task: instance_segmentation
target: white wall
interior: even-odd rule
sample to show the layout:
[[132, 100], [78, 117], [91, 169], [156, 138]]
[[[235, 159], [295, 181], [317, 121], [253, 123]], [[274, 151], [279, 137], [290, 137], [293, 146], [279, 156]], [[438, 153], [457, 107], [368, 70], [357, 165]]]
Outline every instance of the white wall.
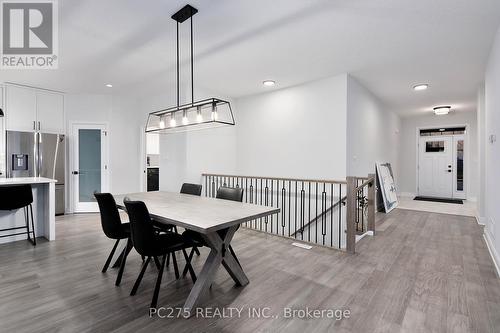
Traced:
[[237, 173], [243, 175], [330, 179], [344, 179], [346, 175], [346, 117], [347, 75], [333, 77], [267, 93], [238, 99], [235, 104], [237, 145], [236, 165]]
[[398, 161], [399, 147], [399, 131], [401, 124], [400, 117], [394, 113], [389, 111], [374, 95], [353, 78], [348, 75], [347, 87], [347, 174], [351, 176], [365, 176], [371, 173], [375, 173], [375, 162], [390, 162], [393, 170], [396, 183], [399, 183]]
[[[500, 205], [498, 204], [500, 177], [500, 75], [500, 29], [496, 36], [495, 42], [492, 48], [485, 76], [485, 131], [486, 137], [482, 137], [485, 151], [485, 215], [486, 226], [485, 231], [490, 248], [494, 255], [497, 265], [500, 265], [500, 258], [497, 253], [500, 253]], [[491, 144], [486, 138], [491, 135], [496, 135], [497, 141]]]
[[486, 139], [485, 106], [485, 88], [484, 83], [479, 87], [477, 99], [477, 124], [478, 134], [477, 138], [478, 160], [478, 171], [479, 177], [478, 181], [477, 206], [477, 216], [484, 225], [484, 217], [486, 216], [485, 203], [486, 175], [486, 166], [485, 143]]
[[404, 117], [401, 122], [399, 168], [400, 172], [399, 193], [417, 194], [416, 181], [416, 173], [417, 157], [416, 152], [417, 138], [416, 129], [419, 127], [444, 127], [456, 125], [469, 125], [468, 131], [469, 147], [469, 158], [468, 171], [465, 172], [468, 177], [468, 192], [467, 199], [476, 201], [478, 189], [478, 160], [477, 137], [477, 125], [476, 112], [470, 111], [469, 112], [451, 113], [445, 116], [436, 116], [431, 113], [427, 115], [412, 117]]

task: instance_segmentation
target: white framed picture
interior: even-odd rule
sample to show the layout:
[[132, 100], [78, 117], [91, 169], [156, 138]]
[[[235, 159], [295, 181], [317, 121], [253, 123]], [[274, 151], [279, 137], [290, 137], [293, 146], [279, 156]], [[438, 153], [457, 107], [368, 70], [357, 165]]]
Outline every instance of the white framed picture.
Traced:
[[384, 206], [385, 212], [388, 213], [392, 210], [398, 206], [398, 199], [393, 175], [391, 165], [390, 163], [380, 163], [376, 162], [376, 169], [378, 178], [379, 188]]

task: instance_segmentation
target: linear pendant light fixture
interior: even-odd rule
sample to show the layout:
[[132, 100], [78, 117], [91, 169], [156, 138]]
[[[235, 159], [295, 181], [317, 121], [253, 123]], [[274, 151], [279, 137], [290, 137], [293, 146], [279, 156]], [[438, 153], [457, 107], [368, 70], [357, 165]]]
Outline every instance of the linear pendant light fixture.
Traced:
[[[170, 17], [177, 22], [177, 75], [176, 79], [177, 97], [177, 105], [169, 108], [153, 112], [149, 114], [146, 128], [146, 132], [169, 133], [184, 132], [190, 130], [205, 129], [217, 127], [225, 125], [235, 125], [234, 117], [231, 107], [230, 102], [217, 98], [210, 98], [197, 101], [194, 100], [194, 66], [193, 43], [193, 17], [198, 11], [197, 9], [188, 4]], [[191, 36], [191, 52], [190, 56], [191, 74], [191, 102], [180, 105], [180, 79], [179, 38], [179, 25], [189, 19], [190, 20]]]

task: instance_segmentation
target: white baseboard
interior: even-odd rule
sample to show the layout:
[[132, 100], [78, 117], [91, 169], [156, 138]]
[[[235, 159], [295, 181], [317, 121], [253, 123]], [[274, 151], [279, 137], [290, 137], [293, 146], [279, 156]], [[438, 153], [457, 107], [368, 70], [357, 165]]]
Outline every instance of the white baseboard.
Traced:
[[486, 225], [486, 217], [481, 217], [476, 215], [475, 218], [477, 222], [477, 224], [484, 226]]
[[374, 235], [373, 231], [368, 231], [360, 235], [356, 235], [356, 240], [354, 241], [358, 242], [359, 241], [366, 236], [372, 236]]
[[500, 257], [497, 252], [491, 239], [488, 232], [486, 230], [483, 234], [485, 241], [491, 257], [493, 261], [497, 273], [497, 277], [500, 277]]

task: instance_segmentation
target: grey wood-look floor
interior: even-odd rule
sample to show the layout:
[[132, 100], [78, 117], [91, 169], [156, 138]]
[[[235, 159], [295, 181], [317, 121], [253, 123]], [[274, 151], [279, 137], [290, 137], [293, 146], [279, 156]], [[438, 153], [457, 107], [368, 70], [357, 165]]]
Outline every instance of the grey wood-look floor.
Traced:
[[[298, 332], [500, 332], [500, 283], [482, 236], [482, 229], [472, 218], [404, 210], [396, 210], [379, 220], [377, 237], [365, 238], [358, 243], [356, 256], [324, 248], [303, 249], [291, 246], [292, 241], [242, 229], [236, 234], [233, 245], [251, 283], [242, 289], [234, 287], [233, 280], [221, 268], [204, 306], [221, 308], [236, 307], [270, 308], [279, 318], [259, 319], [249, 318], [245, 309], [241, 318], [209, 319], [204, 318], [176, 319], [149, 318], [148, 311], [157, 271], [154, 266], [149, 267], [137, 295], [130, 298], [129, 293], [142, 263], [136, 252], [130, 254], [121, 287], [115, 287], [116, 268], [103, 275], [100, 271], [113, 243], [103, 235], [97, 215], [75, 215], [57, 219], [57, 242], [42, 242], [34, 249], [25, 241], [0, 245], [0, 332]], [[181, 307], [193, 283], [188, 279], [174, 280], [173, 268], [169, 267], [164, 275], [158, 306]], [[331, 319], [290, 319], [281, 317], [283, 307], [322, 309], [349, 309], [351, 318], [338, 321]], [[195, 258], [195, 269], [199, 271], [208, 251], [203, 248], [201, 257]]]

